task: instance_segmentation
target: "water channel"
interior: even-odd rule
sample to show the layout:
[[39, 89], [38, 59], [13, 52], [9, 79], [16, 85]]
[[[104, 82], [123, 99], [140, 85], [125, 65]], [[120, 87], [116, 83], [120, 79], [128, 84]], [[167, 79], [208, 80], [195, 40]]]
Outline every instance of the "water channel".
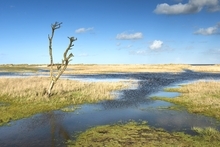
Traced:
[[[191, 114], [183, 110], [181, 111], [162, 109], [165, 107], [173, 105], [173, 104], [167, 102], [151, 99], [152, 96], [162, 96], [173, 97], [178, 96], [179, 93], [164, 92], [163, 89], [167, 87], [176, 87], [182, 84], [185, 84], [199, 80], [220, 80], [220, 73], [204, 73], [188, 71], [177, 73], [122, 73], [108, 74], [86, 75], [66, 75], [61, 78], [65, 78], [90, 82], [109, 81], [118, 81], [134, 80], [136, 84], [129, 88], [116, 92], [117, 99], [109, 101], [102, 101], [98, 103], [81, 105], [75, 112], [66, 112], [59, 110], [38, 114], [31, 117], [11, 122], [10, 125], [0, 127], [0, 147], [15, 147], [26, 146], [30, 147], [41, 146], [65, 146], [65, 141], [69, 139], [74, 139], [79, 132], [95, 126], [110, 124], [132, 120], [138, 121], [142, 120], [147, 121], [150, 126], [162, 128], [168, 131], [183, 131], [192, 134], [191, 127], [214, 127], [220, 130], [220, 124], [215, 119], [201, 115], [195, 114]], [[28, 73], [24, 74], [6, 73], [0, 73], [0, 77], [21, 77], [34, 76], [34, 74]]]

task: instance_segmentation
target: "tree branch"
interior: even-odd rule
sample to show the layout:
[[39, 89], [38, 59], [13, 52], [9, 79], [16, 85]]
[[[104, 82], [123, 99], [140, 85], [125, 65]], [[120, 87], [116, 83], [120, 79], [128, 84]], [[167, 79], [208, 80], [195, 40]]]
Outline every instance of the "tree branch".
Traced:
[[64, 55], [64, 61], [68, 61], [67, 55], [68, 51], [72, 49], [71, 47], [72, 47], [75, 45], [72, 43], [78, 39], [73, 37], [68, 37], [70, 42], [69, 43], [69, 44], [66, 50], [65, 51], [63, 57]]
[[71, 57], [75, 56], [71, 53], [67, 56], [69, 50], [71, 50], [74, 45], [73, 42], [77, 40], [77, 38], [72, 37], [68, 37], [69, 39], [69, 44], [65, 51], [63, 55], [64, 59], [63, 57], [62, 63], [61, 65], [57, 65], [57, 70], [58, 70], [56, 75], [54, 75], [53, 67], [54, 65], [53, 61], [52, 48], [52, 42], [55, 30], [60, 28], [62, 23], [55, 22], [54, 24], [51, 24], [52, 33], [50, 37], [50, 35], [48, 35], [49, 43], [49, 47], [50, 63], [50, 76], [51, 80], [49, 88], [47, 92], [48, 96], [52, 95], [51, 94], [51, 91], [53, 87], [56, 82], [66, 69], [68, 65], [71, 60]]
[[53, 61], [52, 46], [52, 42], [55, 30], [60, 28], [62, 23], [61, 21], [61, 23], [57, 22], [53, 23], [55, 24], [51, 24], [52, 33], [50, 38], [50, 36], [48, 33], [49, 44], [49, 48], [50, 62], [50, 66], [51, 64], [50, 69], [50, 76], [51, 80], [54, 80], [53, 69], [53, 65], [54, 65]]

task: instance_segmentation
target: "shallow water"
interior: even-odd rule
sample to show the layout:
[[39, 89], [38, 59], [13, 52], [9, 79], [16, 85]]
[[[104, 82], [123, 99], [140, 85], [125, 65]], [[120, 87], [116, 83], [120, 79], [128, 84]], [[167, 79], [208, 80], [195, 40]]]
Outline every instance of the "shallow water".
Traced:
[[92, 75], [67, 75], [62, 77], [65, 78], [83, 80], [91, 82], [104, 80], [105, 81], [113, 80], [114, 81], [123, 80], [127, 81], [131, 79], [137, 81], [137, 85], [113, 94], [117, 94], [117, 98], [115, 100], [107, 101], [103, 101], [96, 104], [87, 104], [80, 106], [80, 108], [73, 112], [53, 111], [46, 113], [34, 115], [32, 117], [11, 122], [9, 126], [4, 126], [0, 127], [0, 146], [65, 146], [64, 143], [67, 139], [74, 138], [72, 135], [76, 134], [80, 131], [84, 131], [89, 128], [95, 126], [116, 123], [120, 121], [138, 120], [146, 120], [150, 126], [163, 128], [169, 131], [182, 131], [192, 134], [191, 128], [195, 126], [198, 127], [215, 127], [220, 130], [220, 126], [215, 119], [201, 115], [191, 114], [185, 111], [166, 110], [164, 107], [171, 106], [172, 104], [167, 102], [156, 100], [152, 100], [150, 96], [168, 96], [173, 97], [178, 95], [178, 93], [173, 93], [163, 92], [163, 89], [167, 87], [176, 87], [181, 84], [186, 84], [193, 81], [200, 80], [216, 80], [220, 79], [220, 74], [189, 72], [188, 71], [180, 73], [147, 73], [125, 74], [114, 74]]

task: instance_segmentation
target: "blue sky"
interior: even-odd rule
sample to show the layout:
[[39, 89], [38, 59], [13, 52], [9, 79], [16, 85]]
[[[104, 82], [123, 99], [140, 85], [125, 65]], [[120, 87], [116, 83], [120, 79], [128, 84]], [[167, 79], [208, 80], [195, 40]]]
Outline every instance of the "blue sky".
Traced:
[[61, 28], [55, 31], [55, 35], [53, 41], [53, 54], [55, 63], [60, 63], [63, 53], [68, 45], [69, 41], [67, 37], [75, 36], [78, 40], [74, 42], [74, 46], [71, 52], [75, 55], [70, 64], [77, 64], [81, 63], [88, 64], [166, 64], [173, 63], [177, 64], [181, 63], [188, 64], [194, 63], [199, 64], [207, 63], [220, 64], [220, 0], [0, 0], [0, 64], [19, 64], [23, 63], [34, 64], [49, 64], [48, 34], [51, 34], [51, 24], [56, 21], [63, 22]]

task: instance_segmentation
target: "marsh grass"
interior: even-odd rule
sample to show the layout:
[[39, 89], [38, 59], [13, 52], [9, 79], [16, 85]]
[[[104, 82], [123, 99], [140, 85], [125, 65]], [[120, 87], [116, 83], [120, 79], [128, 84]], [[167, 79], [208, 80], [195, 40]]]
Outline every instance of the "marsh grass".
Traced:
[[[191, 70], [197, 72], [220, 72], [220, 66], [216, 64], [216, 65], [207, 66], [205, 65], [194, 66], [187, 64], [70, 64], [64, 74], [95, 74], [116, 73], [126, 73], [131, 72], [135, 73], [140, 72], [181, 72], [185, 70]], [[0, 71], [19, 72], [23, 72], [28, 71], [35, 72], [39, 70], [40, 69], [50, 69], [44, 64], [40, 65], [0, 65]]]
[[118, 89], [126, 88], [129, 84], [129, 82], [125, 83], [126, 82], [104, 82], [90, 83], [70, 80], [66, 80], [62, 79], [57, 82], [53, 90], [53, 95], [49, 98], [45, 97], [45, 90], [49, 85], [49, 79], [44, 77], [31, 77], [27, 78], [0, 78], [0, 103], [6, 103], [9, 105], [0, 105], [0, 124], [6, 123], [12, 120], [18, 119], [30, 116], [34, 114], [52, 110], [56, 110], [65, 107], [69, 105], [76, 105], [86, 103], [92, 103], [103, 100], [110, 100], [114, 98], [111, 92], [115, 90], [120, 90]]
[[166, 89], [166, 91], [179, 92], [182, 94], [178, 97], [170, 99], [171, 98], [160, 98], [158, 97], [153, 99], [158, 99], [163, 100], [177, 104], [181, 106], [183, 106], [190, 112], [195, 113], [204, 114], [208, 116], [211, 116], [220, 120], [220, 82], [214, 81], [201, 81], [187, 85], [185, 85], [179, 88], [174, 88]]
[[91, 128], [84, 132], [80, 134], [75, 141], [68, 140], [67, 145], [68, 147], [75, 146], [73, 147], [90, 146], [94, 146], [123, 147], [152, 147], [156, 146], [167, 147], [186, 147], [191, 146], [196, 147], [204, 146], [202, 147], [211, 146], [220, 146], [220, 132], [214, 129], [192, 128], [199, 134], [194, 136], [185, 134], [182, 132], [168, 132], [162, 129], [149, 127], [145, 122], [141, 123], [133, 122], [129, 122], [125, 124], [119, 124], [99, 126], [97, 127]]
[[206, 136], [207, 134], [207, 136], [216, 138], [220, 139], [220, 132], [213, 128], [209, 127], [205, 128], [193, 127], [192, 130], [193, 130], [202, 136]]
[[155, 65], [147, 64], [111, 64], [107, 65], [97, 64], [92, 65], [84, 64], [79, 64], [77, 65], [71, 65], [67, 68], [69, 69], [66, 73], [81, 74], [85, 74], [104, 73], [127, 73], [134, 72], [132, 73], [143, 72], [180, 72], [184, 69], [189, 67], [189, 65], [179, 64], [159, 64]]
[[[142, 72], [180, 72], [184, 70], [182, 69], [187, 69], [191, 67], [190, 65], [184, 64], [72, 64], [71, 66], [70, 64], [64, 74], [94, 74], [117, 73], [122, 73], [135, 72], [133, 73]], [[21, 71], [28, 71], [30, 70], [37, 71], [40, 69], [50, 69], [46, 66], [48, 65], [40, 65], [36, 66], [32, 65], [12, 65], [14, 66], [6, 65], [0, 65], [0, 71], [14, 71], [12, 72]]]
[[39, 69], [40, 68], [36, 66], [26, 65], [0, 65], [0, 71], [1, 71], [5, 72], [3, 71], [12, 72], [37, 72]]
[[220, 65], [218, 64], [210, 66], [201, 65], [199, 66], [189, 66], [188, 69], [193, 71], [200, 72], [220, 72]]
[[198, 66], [194, 66], [187, 64], [76, 64], [74, 65], [69, 65], [67, 71], [64, 72], [67, 74], [94, 74], [103, 73], [101, 74], [110, 73], [127, 73], [134, 72], [132, 73], [145, 72], [181, 72], [185, 70], [191, 70], [197, 72], [220, 72], [220, 65], [214, 65], [208, 66], [202, 65]]

